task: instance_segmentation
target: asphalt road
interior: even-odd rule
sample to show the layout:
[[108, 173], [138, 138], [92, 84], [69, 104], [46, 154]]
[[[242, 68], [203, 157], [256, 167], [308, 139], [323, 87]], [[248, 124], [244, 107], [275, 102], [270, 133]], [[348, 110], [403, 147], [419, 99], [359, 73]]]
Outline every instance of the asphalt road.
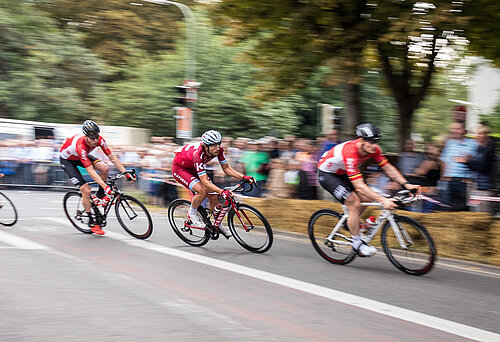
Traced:
[[114, 218], [109, 220], [106, 236], [101, 237], [79, 233], [67, 220], [62, 209], [63, 193], [43, 191], [3, 191], [14, 201], [19, 213], [19, 222], [11, 228], [0, 227], [0, 341], [302, 341], [460, 341], [471, 340], [500, 341], [500, 269], [479, 264], [440, 259], [434, 270], [423, 277], [408, 276], [393, 267], [382, 252], [369, 259], [358, 259], [347, 266], [330, 265], [318, 256], [306, 238], [277, 233], [272, 249], [263, 255], [248, 253], [232, 239], [211, 241], [203, 248], [188, 247], [174, 235], [167, 222], [166, 211], [153, 213], [154, 233], [147, 241], [139, 241], [128, 236]]

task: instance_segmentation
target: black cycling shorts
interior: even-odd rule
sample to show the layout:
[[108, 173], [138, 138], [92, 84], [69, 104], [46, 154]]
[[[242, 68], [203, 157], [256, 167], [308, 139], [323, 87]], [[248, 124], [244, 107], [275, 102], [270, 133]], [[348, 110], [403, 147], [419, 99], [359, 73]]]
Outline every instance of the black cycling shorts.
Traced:
[[333, 195], [333, 197], [343, 204], [347, 198], [351, 195], [354, 190], [352, 183], [348, 179], [347, 175], [336, 175], [332, 173], [326, 172], [319, 170], [318, 175], [318, 179], [321, 186], [326, 190]]
[[[69, 176], [71, 183], [78, 187], [80, 187], [87, 183], [78, 169], [77, 166], [85, 167], [80, 160], [71, 160], [65, 159], [60, 157], [60, 162], [61, 166], [68, 176]], [[94, 165], [101, 160], [90, 155], [86, 155], [91, 162], [93, 166]]]

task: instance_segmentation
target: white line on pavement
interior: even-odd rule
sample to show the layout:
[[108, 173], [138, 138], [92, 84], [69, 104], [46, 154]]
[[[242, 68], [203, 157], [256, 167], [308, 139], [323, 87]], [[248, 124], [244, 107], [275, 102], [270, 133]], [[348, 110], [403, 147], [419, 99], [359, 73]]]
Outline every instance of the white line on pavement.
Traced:
[[0, 231], [0, 241], [6, 244], [22, 249], [50, 249], [50, 247], [37, 243], [28, 239], [23, 238], [13, 234], [2, 231]]
[[124, 235], [112, 232], [107, 232], [106, 237], [120, 241], [129, 245], [176, 257], [225, 270], [301, 291], [360, 308], [425, 326], [463, 337], [479, 341], [500, 341], [500, 334], [495, 333], [447, 320], [413, 311], [354, 295], [286, 277], [244, 266], [196, 254], [178, 250], [141, 240], [137, 240]]

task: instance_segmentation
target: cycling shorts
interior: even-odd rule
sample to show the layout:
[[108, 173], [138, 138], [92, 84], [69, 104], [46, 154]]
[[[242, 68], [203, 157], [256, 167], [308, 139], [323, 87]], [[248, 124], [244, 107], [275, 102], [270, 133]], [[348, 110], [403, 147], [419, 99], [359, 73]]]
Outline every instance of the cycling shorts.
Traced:
[[193, 191], [193, 187], [196, 183], [200, 182], [199, 176], [195, 170], [188, 169], [181, 166], [176, 163], [172, 163], [172, 174], [175, 180], [190, 190]]
[[[78, 166], [85, 168], [83, 164], [80, 160], [71, 160], [65, 159], [60, 157], [60, 162], [61, 166], [70, 179], [71, 183], [78, 187], [80, 187], [87, 183], [80, 172], [77, 167]], [[92, 165], [94, 165], [101, 160], [90, 155], [86, 155], [90, 161]]]
[[344, 204], [345, 200], [351, 195], [354, 190], [352, 183], [348, 179], [347, 175], [336, 175], [332, 173], [326, 172], [319, 170], [318, 175], [318, 179], [321, 186], [326, 190], [333, 195], [333, 197], [341, 203]]

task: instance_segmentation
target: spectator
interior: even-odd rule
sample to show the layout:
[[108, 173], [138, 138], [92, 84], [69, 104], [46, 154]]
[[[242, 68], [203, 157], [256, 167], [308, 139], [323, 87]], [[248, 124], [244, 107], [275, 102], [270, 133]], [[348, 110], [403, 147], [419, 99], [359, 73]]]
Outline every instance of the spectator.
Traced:
[[278, 158], [271, 159], [271, 167], [268, 178], [266, 184], [266, 192], [265, 197], [270, 198], [289, 198], [289, 189], [285, 183], [285, 174], [286, 170], [284, 164], [282, 160]]
[[298, 187], [300, 179], [299, 180], [300, 162], [290, 158], [286, 164], [287, 171], [284, 174], [284, 182], [287, 188], [287, 193], [289, 194], [289, 198], [297, 198]]
[[471, 180], [472, 174], [466, 164], [462, 162], [463, 158], [473, 154], [476, 150], [478, 143], [472, 139], [465, 137], [465, 133], [464, 124], [459, 122], [455, 122], [451, 124], [449, 138], [446, 143], [440, 159], [443, 161], [443, 167], [442, 180], [446, 182], [446, 186], [443, 193], [442, 201], [451, 206], [452, 210], [466, 210], [467, 202], [467, 185]]
[[[469, 156], [457, 158], [458, 162], [464, 163], [475, 173], [474, 182], [472, 185], [471, 195], [480, 196], [493, 196], [493, 181], [495, 169], [496, 155], [494, 140], [489, 137], [490, 130], [488, 126], [480, 125], [477, 130], [476, 136], [476, 140], [478, 143], [476, 151]], [[479, 205], [475, 206], [471, 209], [481, 212], [492, 213], [492, 206], [490, 201], [479, 201]], [[474, 204], [476, 201], [472, 201]]]
[[252, 191], [248, 191], [249, 185], [247, 184], [248, 188], [243, 194], [251, 196], [260, 197], [263, 191], [263, 188], [267, 179], [266, 172], [268, 170], [269, 162], [269, 158], [267, 153], [262, 151], [261, 145], [256, 141], [249, 141], [248, 144], [249, 150], [245, 151], [242, 156], [242, 161], [245, 167], [245, 174], [255, 179], [258, 186], [253, 187]]
[[321, 146], [319, 154], [320, 158], [324, 153], [328, 151], [339, 143], [339, 135], [338, 130], [334, 129], [327, 134], [326, 139]]
[[295, 154], [292, 150], [291, 141], [287, 140], [279, 140], [278, 144], [279, 156], [280, 158], [285, 159], [293, 159]]
[[317, 180], [316, 169], [317, 163], [314, 144], [310, 141], [306, 140], [302, 140], [300, 145], [299, 145], [302, 149], [302, 151], [296, 153], [295, 159], [301, 163], [299, 175], [298, 198], [303, 199], [313, 200], [318, 198], [317, 191], [317, 187], [318, 185]]
[[415, 151], [415, 143], [413, 139], [407, 139], [405, 142], [403, 151], [400, 155], [397, 163], [397, 167], [405, 177], [407, 175], [413, 174], [416, 169], [421, 165], [424, 160], [423, 154]]

